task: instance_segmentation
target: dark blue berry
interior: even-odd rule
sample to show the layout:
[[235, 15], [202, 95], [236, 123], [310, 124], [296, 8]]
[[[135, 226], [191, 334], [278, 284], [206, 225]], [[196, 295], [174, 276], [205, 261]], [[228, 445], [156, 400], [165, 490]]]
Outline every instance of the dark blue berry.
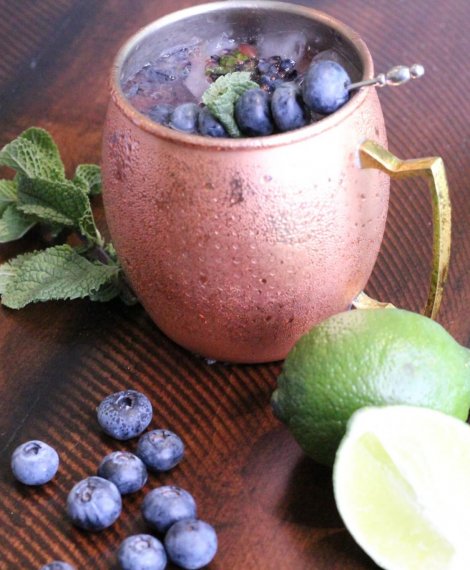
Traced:
[[188, 570], [196, 570], [205, 566], [210, 563], [216, 554], [218, 545], [216, 532], [212, 526], [205, 522], [200, 520], [183, 520], [173, 525], [169, 530], [165, 538], [165, 546], [170, 560], [182, 568]]
[[104, 458], [98, 468], [98, 476], [108, 480], [115, 484], [122, 496], [123, 495], [135, 492], [141, 489], [145, 484], [147, 480], [147, 469], [143, 462], [135, 455], [126, 451], [117, 451], [111, 453]]
[[222, 137], [227, 137], [228, 135], [225, 129], [221, 123], [215, 119], [215, 118], [205, 106], [199, 113], [198, 118], [198, 130], [201, 135], [219, 138]]
[[42, 566], [40, 570], [75, 570], [75, 568], [69, 564], [65, 562], [59, 561], [54, 561], [52, 562], [47, 564], [43, 566]]
[[287, 74], [291, 72], [295, 69], [296, 62], [294, 60], [286, 58], [286, 59], [281, 60], [280, 64], [279, 65], [279, 71], [283, 72], [283, 73]]
[[259, 83], [262, 89], [268, 93], [272, 93], [278, 86], [283, 84], [283, 80], [279, 78], [268, 75], [262, 75], [259, 80]]
[[119, 440], [126, 440], [140, 435], [147, 427], [151, 421], [153, 412], [151, 403], [146, 396], [134, 390], [127, 390], [110, 395], [102, 401], [97, 410], [98, 421], [105, 433]]
[[271, 108], [274, 121], [279, 130], [284, 132], [302, 127], [306, 125], [308, 121], [303, 105], [299, 101], [299, 90], [296, 84], [289, 82], [277, 87], [273, 94], [271, 104]]
[[149, 469], [156, 471], [168, 471], [178, 464], [182, 460], [184, 453], [184, 445], [180, 437], [168, 430], [161, 429], [157, 429], [144, 434], [139, 438], [136, 453]]
[[242, 94], [236, 103], [235, 108], [235, 119], [242, 133], [248, 136], [262, 136], [269, 135], [274, 131], [270, 108], [270, 97], [266, 92], [259, 88], [254, 88], [246, 91]]
[[349, 100], [349, 93], [347, 88], [351, 81], [349, 76], [343, 67], [334, 61], [326, 60], [320, 60], [312, 62], [305, 76], [302, 86], [302, 93], [304, 102], [309, 109], [315, 112], [323, 114], [331, 114]]
[[70, 492], [67, 499], [67, 512], [73, 523], [80, 528], [91, 531], [100, 531], [110, 526], [116, 521], [120, 514], [122, 509], [122, 501], [119, 491], [114, 483], [100, 477], [88, 477], [75, 485]]
[[27, 485], [41, 485], [50, 481], [57, 472], [59, 464], [59, 457], [56, 451], [52, 447], [45, 443], [37, 440], [32, 440], [21, 445], [14, 450], [11, 460], [11, 467], [14, 475], [17, 480]]
[[188, 133], [197, 133], [197, 124], [199, 111], [199, 107], [194, 103], [185, 103], [176, 107], [170, 117], [169, 126], [173, 129]]
[[151, 535], [145, 534], [138, 534], [126, 538], [122, 543], [118, 551], [118, 561], [122, 570], [165, 570], [167, 563], [167, 556], [162, 543]]
[[162, 103], [154, 106], [147, 113], [150, 118], [155, 122], [164, 125], [168, 125], [170, 117], [174, 110], [174, 105]]
[[175, 522], [186, 519], [192, 519], [196, 517], [196, 504], [193, 497], [186, 491], [178, 487], [172, 486], [163, 486], [150, 491], [145, 497], [141, 507], [144, 520], [153, 528], [162, 533], [172, 526]]

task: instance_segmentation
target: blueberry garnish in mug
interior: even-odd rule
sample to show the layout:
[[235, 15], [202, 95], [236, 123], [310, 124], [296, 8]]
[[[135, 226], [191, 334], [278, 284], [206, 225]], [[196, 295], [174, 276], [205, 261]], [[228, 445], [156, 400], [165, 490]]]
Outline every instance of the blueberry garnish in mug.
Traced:
[[204, 107], [200, 111], [198, 117], [198, 130], [200, 134], [204, 136], [208, 136], [216, 138], [227, 137], [228, 134], [222, 124], [218, 121], [215, 118], [208, 109]]
[[150, 118], [155, 122], [164, 125], [168, 126], [170, 119], [171, 115], [174, 110], [174, 106], [170, 104], [162, 103], [156, 105], [149, 109], [147, 113]]
[[135, 390], [126, 390], [112, 394], [104, 399], [99, 406], [97, 410], [97, 415], [98, 421], [104, 432], [115, 439], [124, 440], [139, 436], [148, 426], [152, 418], [153, 411], [151, 403], [145, 395]]
[[235, 119], [242, 133], [248, 136], [264, 136], [269, 135], [273, 132], [274, 128], [270, 106], [270, 97], [268, 93], [259, 88], [246, 90], [239, 98], [235, 105]]
[[312, 111], [322, 114], [330, 114], [337, 110], [349, 100], [349, 92], [348, 87], [351, 83], [351, 79], [343, 67], [336, 62], [328, 60], [319, 60], [313, 62], [310, 66], [306, 74], [302, 84], [302, 95], [306, 106]]
[[59, 464], [59, 457], [55, 449], [43, 442], [38, 440], [32, 440], [21, 445], [14, 450], [11, 460], [11, 467], [13, 474], [17, 480], [26, 485], [35, 486], [44, 484], [52, 480], [58, 470]]
[[288, 82], [283, 84], [276, 88], [272, 96], [271, 109], [274, 121], [278, 129], [282, 132], [297, 129], [308, 124], [308, 117], [299, 95], [299, 86], [292, 82]]
[[169, 126], [175, 130], [193, 134], [197, 132], [197, 128], [199, 108], [195, 103], [183, 103], [185, 104], [178, 105], [170, 116], [169, 121]]

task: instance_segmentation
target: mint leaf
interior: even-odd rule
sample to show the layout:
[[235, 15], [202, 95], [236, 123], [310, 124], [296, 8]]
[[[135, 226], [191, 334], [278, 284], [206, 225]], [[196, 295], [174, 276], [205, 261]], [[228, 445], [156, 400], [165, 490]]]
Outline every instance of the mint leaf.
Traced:
[[0, 217], [7, 207], [11, 204], [16, 203], [17, 197], [17, 188], [16, 181], [12, 180], [0, 180]]
[[94, 221], [88, 196], [71, 181], [49, 181], [38, 178], [32, 179], [25, 176], [18, 176], [18, 209], [25, 214], [33, 215], [45, 223], [65, 226], [78, 229], [81, 233], [92, 241], [99, 241], [98, 233]]
[[41, 251], [37, 251], [17, 258], [0, 266], [0, 292], [2, 296], [2, 303], [9, 308], [19, 309], [33, 302], [65, 299], [76, 299], [96, 294], [106, 284], [115, 280], [120, 270], [118, 265], [107, 265], [97, 262], [92, 262], [81, 256], [72, 248], [68, 245], [60, 245]]
[[0, 152], [0, 166], [7, 166], [12, 168], [19, 173], [31, 178], [38, 178], [61, 181], [65, 180], [65, 176], [64, 167], [58, 149], [52, 138], [47, 131], [34, 127], [25, 131], [15, 139], [4, 147]]
[[36, 225], [37, 220], [20, 212], [17, 208], [15, 204], [9, 204], [0, 216], [0, 243], [5, 243], [16, 240], [24, 236], [32, 227]]
[[76, 168], [75, 175], [72, 182], [81, 186], [87, 195], [99, 195], [101, 192], [101, 170], [98, 165], [90, 164], [81, 164]]
[[219, 77], [205, 92], [202, 97], [203, 102], [214, 116], [223, 124], [229, 134], [233, 137], [240, 137], [241, 133], [234, 119], [234, 106], [239, 97], [246, 91], [253, 88], [259, 88], [258, 84], [250, 80], [250, 72], [234, 72]]
[[117, 276], [104, 285], [97, 291], [90, 294], [90, 300], [100, 302], [107, 302], [119, 296], [121, 292], [121, 288], [120, 283], [118, 276]]

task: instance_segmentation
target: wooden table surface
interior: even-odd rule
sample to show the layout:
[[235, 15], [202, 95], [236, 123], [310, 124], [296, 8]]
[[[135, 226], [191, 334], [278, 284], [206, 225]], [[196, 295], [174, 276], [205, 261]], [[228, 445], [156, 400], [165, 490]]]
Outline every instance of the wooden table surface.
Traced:
[[[281, 364], [246, 366], [205, 363], [172, 343], [153, 324], [140, 306], [129, 308], [116, 301], [105, 305], [79, 301], [34, 305], [17, 312], [0, 307], [0, 570], [35, 569], [54, 559], [64, 559], [81, 569], [116, 569], [115, 550], [125, 536], [146, 530], [139, 513], [142, 492], [125, 499], [123, 515], [113, 527], [99, 534], [86, 534], [73, 528], [64, 514], [67, 493], [76, 481], [94, 472], [101, 457], [114, 449], [130, 449], [133, 444], [116, 444], [97, 429], [94, 408], [106, 394], [130, 387], [142, 390], [151, 398], [156, 412], [153, 425], [171, 428], [183, 437], [188, 448], [185, 460], [168, 475], [150, 477], [149, 487], [170, 483], [186, 488], [198, 499], [199, 515], [217, 528], [220, 547], [211, 570], [364, 570], [376, 568], [344, 529], [333, 500], [330, 472], [306, 458], [285, 428], [272, 415], [269, 402]], [[380, 92], [391, 150], [403, 158], [441, 154], [447, 166], [454, 212], [453, 249], [450, 275], [439, 320], [462, 343], [470, 345], [470, 119], [470, 79], [466, 62], [470, 44], [470, 3], [464, 0], [354, 0], [310, 0], [302, 2], [342, 19], [361, 34], [371, 50], [378, 72], [395, 64], [419, 62], [426, 66], [426, 78], [409, 86]], [[20, 0], [0, 0], [0, 147], [32, 124], [48, 129], [57, 140], [69, 172], [80, 162], [99, 162], [101, 136], [108, 98], [107, 73], [119, 45], [142, 25], [177, 8], [201, 3], [189, 0]], [[424, 182], [413, 180], [394, 184], [384, 244], [367, 292], [403, 307], [418, 310], [425, 301], [431, 249], [430, 199]], [[62, 466], [55, 481], [37, 490], [15, 483], [9, 469], [10, 454], [16, 446], [32, 437], [50, 442], [61, 454]], [[18, 243], [0, 246], [0, 262], [39, 244], [34, 234]], [[105, 231], [105, 220], [99, 201], [95, 203], [101, 228]]]

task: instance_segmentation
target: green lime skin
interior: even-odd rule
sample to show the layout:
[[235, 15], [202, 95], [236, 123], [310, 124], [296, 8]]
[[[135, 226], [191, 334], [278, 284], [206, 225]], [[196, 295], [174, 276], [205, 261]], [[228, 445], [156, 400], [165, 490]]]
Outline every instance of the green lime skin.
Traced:
[[273, 412], [286, 425], [305, 452], [319, 463], [331, 466], [340, 442], [345, 433], [348, 420], [355, 411], [365, 406], [404, 404], [432, 408], [466, 421], [470, 406], [470, 351], [462, 346], [438, 323], [419, 314], [397, 309], [363, 309], [337, 314], [312, 329], [297, 342], [286, 358], [272, 400]]

